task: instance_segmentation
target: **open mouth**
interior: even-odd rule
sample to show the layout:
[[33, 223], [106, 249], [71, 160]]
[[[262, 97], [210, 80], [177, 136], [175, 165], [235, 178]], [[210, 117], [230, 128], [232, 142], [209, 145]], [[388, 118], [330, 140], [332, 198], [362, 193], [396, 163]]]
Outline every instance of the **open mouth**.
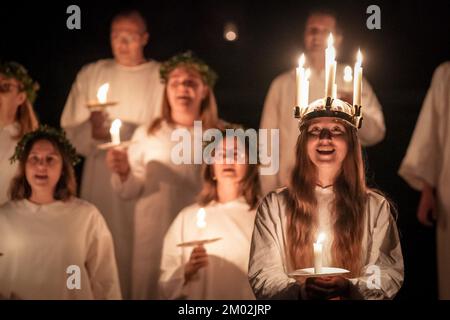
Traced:
[[330, 155], [334, 153], [335, 151], [335, 149], [317, 149], [316, 151], [321, 155]]
[[41, 181], [46, 181], [48, 179], [48, 175], [36, 174], [35, 177], [36, 180]]
[[222, 172], [227, 173], [235, 173], [235, 170], [232, 168], [227, 168], [222, 170], [224, 171]]

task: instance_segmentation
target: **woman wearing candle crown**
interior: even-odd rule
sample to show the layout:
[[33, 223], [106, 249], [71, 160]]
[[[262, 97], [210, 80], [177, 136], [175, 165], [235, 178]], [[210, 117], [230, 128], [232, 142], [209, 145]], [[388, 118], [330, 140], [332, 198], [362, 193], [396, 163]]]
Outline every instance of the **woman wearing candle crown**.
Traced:
[[36, 82], [32, 80], [27, 71], [23, 66], [15, 62], [0, 62], [0, 169], [2, 173], [0, 180], [0, 204], [7, 202], [7, 189], [11, 180], [16, 172], [17, 166], [10, 163], [9, 159], [14, 152], [14, 148], [23, 135], [37, 128], [38, 122], [32, 106], [39, 86]]
[[[132, 136], [136, 143], [132, 144], [127, 152], [119, 149], [110, 150], [107, 155], [107, 165], [113, 173], [112, 184], [115, 191], [125, 199], [136, 199], [134, 239], [132, 266], [132, 299], [157, 299], [157, 288], [162, 247], [165, 234], [178, 212], [187, 205], [193, 203], [200, 189], [200, 164], [180, 163], [172, 151], [180, 142], [172, 140], [172, 134], [186, 134], [192, 139], [194, 131], [194, 121], [201, 121], [203, 129], [215, 127], [218, 123], [216, 102], [212, 89], [217, 76], [209, 66], [189, 52], [173, 57], [161, 65], [160, 74], [165, 83], [165, 93], [162, 104], [162, 116], [148, 126], [140, 126]], [[195, 144], [190, 140], [189, 149], [182, 152], [192, 152], [190, 147]]]
[[[354, 117], [352, 107], [341, 100], [334, 100], [330, 110], [323, 109], [325, 99], [319, 99], [309, 105], [301, 115], [300, 124], [300, 133], [297, 140], [295, 165], [288, 187], [271, 192], [265, 197], [257, 212], [250, 256], [249, 271], [250, 283], [257, 298], [268, 299], [330, 299], [334, 298], [365, 299], [392, 299], [403, 283], [403, 259], [397, 230], [389, 203], [382, 195], [370, 189], [366, 186], [360, 143], [357, 135], [358, 119]], [[325, 234], [322, 253], [323, 267], [337, 267], [349, 270], [349, 275], [301, 279], [295, 280], [287, 275], [295, 270], [314, 267], [313, 244], [321, 232]]]
[[76, 152], [63, 133], [55, 129], [44, 126], [23, 136], [17, 145], [12, 161], [19, 161], [19, 171], [10, 186], [10, 200], [0, 207], [0, 285], [0, 297], [11, 299], [121, 299], [121, 294], [111, 234], [100, 212], [91, 204], [75, 197], [76, 185], [73, 166], [78, 160]]
[[[203, 188], [197, 203], [182, 210], [172, 224], [165, 238], [161, 265], [160, 288], [160, 297], [168, 299], [211, 299], [215, 300], [242, 299], [254, 299], [254, 295], [248, 282], [247, 271], [251, 238], [260, 190], [258, 168], [257, 162], [253, 164], [249, 162], [249, 144], [238, 136], [225, 136], [225, 129], [219, 140], [212, 143], [215, 147], [212, 164], [205, 165], [203, 169]], [[179, 247], [178, 244], [198, 240], [211, 239], [222, 238], [212, 243], [190, 247]], [[203, 231], [199, 227], [199, 211], [202, 207], [205, 213]], [[237, 126], [227, 126], [227, 129], [237, 129]]]

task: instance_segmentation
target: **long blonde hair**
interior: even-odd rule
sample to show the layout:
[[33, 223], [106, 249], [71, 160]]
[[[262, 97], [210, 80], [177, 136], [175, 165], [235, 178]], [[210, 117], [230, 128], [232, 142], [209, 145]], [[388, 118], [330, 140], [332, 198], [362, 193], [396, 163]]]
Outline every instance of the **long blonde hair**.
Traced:
[[[333, 266], [345, 268], [351, 271], [351, 275], [357, 276], [361, 268], [361, 242], [363, 235], [363, 223], [368, 189], [366, 185], [361, 147], [355, 128], [346, 124], [346, 140], [348, 147], [348, 151], [334, 185], [335, 198], [332, 207], [332, 216], [334, 236], [331, 248]], [[313, 237], [317, 229], [317, 200], [315, 193], [317, 169], [310, 159], [306, 150], [308, 136], [306, 123], [302, 129], [297, 141], [296, 150], [296, 162], [291, 177], [290, 185], [288, 189], [287, 214], [288, 228], [287, 226], [289, 255], [295, 268], [301, 268], [310, 267], [313, 262]]]

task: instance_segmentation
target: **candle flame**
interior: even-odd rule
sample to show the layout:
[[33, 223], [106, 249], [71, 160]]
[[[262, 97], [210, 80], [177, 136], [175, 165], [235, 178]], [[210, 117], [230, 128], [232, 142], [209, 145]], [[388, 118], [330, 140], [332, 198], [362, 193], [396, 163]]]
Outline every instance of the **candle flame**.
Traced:
[[198, 228], [201, 229], [206, 228], [206, 223], [205, 219], [206, 215], [206, 210], [205, 212], [204, 208], [200, 208], [197, 213], [197, 221], [196, 223]]
[[331, 32], [328, 38], [328, 47], [332, 47], [334, 42], [333, 37]]
[[352, 69], [351, 67], [347, 65], [344, 69], [344, 81], [348, 82], [352, 81]]
[[311, 72], [310, 68], [307, 68], [305, 72], [305, 80], [308, 81], [311, 74]]
[[122, 123], [120, 119], [116, 119], [112, 122], [110, 130], [110, 134], [114, 135], [118, 135], [119, 134]]
[[325, 240], [326, 235], [325, 237], [325, 233], [321, 232], [318, 237], [317, 240], [318, 241], [315, 243], [320, 244]]
[[360, 67], [362, 63], [362, 54], [359, 48], [357, 55], [357, 62]]
[[101, 103], [106, 103], [107, 99], [107, 95], [109, 88], [109, 83], [104, 83], [104, 84], [100, 86], [97, 92], [97, 100]]
[[303, 67], [303, 66], [305, 62], [305, 56], [302, 52], [302, 55], [299, 57], [298, 62], [298, 66], [299, 68]]

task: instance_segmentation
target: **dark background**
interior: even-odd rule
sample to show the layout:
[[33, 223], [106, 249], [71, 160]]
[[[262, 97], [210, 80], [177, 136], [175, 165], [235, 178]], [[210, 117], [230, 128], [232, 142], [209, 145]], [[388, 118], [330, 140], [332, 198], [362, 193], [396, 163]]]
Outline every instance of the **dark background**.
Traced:
[[[364, 74], [371, 83], [383, 107], [387, 129], [385, 141], [367, 150], [369, 181], [388, 195], [398, 206], [398, 225], [401, 233], [405, 262], [405, 282], [398, 299], [437, 299], [434, 230], [420, 226], [415, 217], [419, 194], [408, 187], [396, 173], [407, 147], [434, 69], [450, 57], [450, 2], [424, 0], [408, 1], [273, 1], [208, 1], [196, 0], [172, 1], [68, 1], [2, 1], [0, 8], [0, 58], [17, 61], [25, 65], [33, 76], [41, 85], [36, 109], [42, 122], [57, 126], [64, 103], [76, 74], [84, 64], [111, 56], [109, 44], [109, 25], [111, 18], [118, 10], [132, 7], [141, 10], [149, 22], [150, 42], [146, 49], [146, 57], [163, 60], [178, 52], [191, 49], [210, 64], [220, 74], [216, 89], [220, 115], [224, 119], [257, 128], [265, 96], [271, 81], [276, 75], [295, 66], [298, 55], [302, 50], [302, 33], [307, 12], [314, 7], [328, 7], [336, 11], [345, 36], [339, 59], [352, 65], [354, 52], [360, 47], [364, 53]], [[366, 7], [376, 3], [381, 9], [381, 30], [367, 30], [366, 25]], [[81, 30], [68, 30], [65, 25], [68, 15], [65, 8], [76, 3], [81, 9]], [[228, 21], [234, 21], [239, 29], [239, 39], [235, 42], [226, 42], [223, 37], [223, 26]]]

